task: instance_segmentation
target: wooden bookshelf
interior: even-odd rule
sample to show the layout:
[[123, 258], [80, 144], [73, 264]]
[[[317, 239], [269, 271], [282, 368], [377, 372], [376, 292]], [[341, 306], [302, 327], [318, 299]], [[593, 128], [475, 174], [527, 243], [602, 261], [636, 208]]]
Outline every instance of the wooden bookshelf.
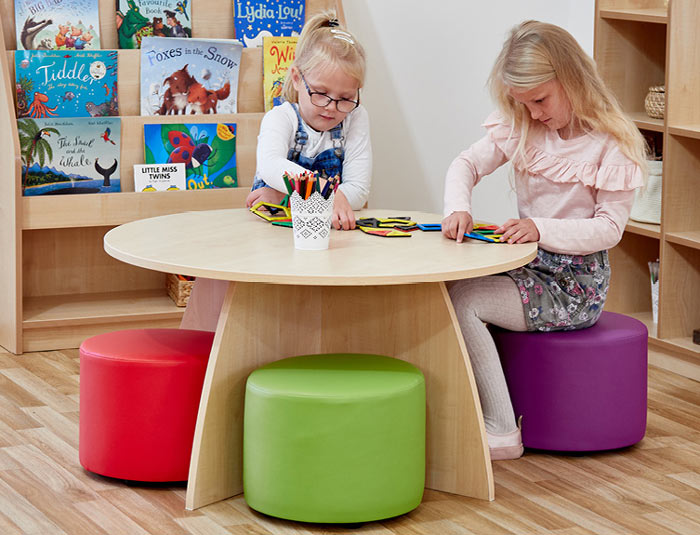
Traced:
[[[0, 168], [3, 174], [0, 186], [0, 346], [16, 353], [77, 347], [86, 337], [116, 329], [178, 326], [184, 309], [176, 306], [167, 295], [164, 274], [125, 265], [103, 252], [103, 235], [115, 226], [132, 220], [185, 211], [242, 207], [254, 177], [256, 141], [263, 112], [261, 49], [244, 49], [239, 76], [238, 114], [141, 117], [139, 111], [140, 50], [120, 50], [118, 56], [118, 80], [121, 121], [121, 193], [47, 197], [23, 197], [21, 191], [21, 161], [14, 106], [14, 55], [15, 45], [14, 0], [0, 0]], [[185, 122], [235, 122], [237, 126], [237, 158], [239, 187], [233, 189], [151, 193], [133, 192], [133, 164], [143, 163], [143, 124]], [[192, 35], [201, 38], [233, 38], [233, 9], [231, 0], [197, 0], [192, 7]], [[114, 0], [99, 0], [102, 49], [115, 49], [117, 44]], [[333, 8], [344, 18], [341, 0], [306, 0], [307, 17], [323, 9]]]
[[[660, 226], [630, 221], [619, 245], [611, 251], [613, 278], [606, 309], [626, 313], [638, 318], [649, 327], [651, 346], [663, 355], [654, 363], [676, 372], [700, 380], [700, 345], [692, 343], [692, 330], [700, 327], [700, 160], [700, 56], [697, 52], [700, 47], [700, 7], [696, 0], [671, 0], [667, 9], [663, 0], [596, 0], [595, 58], [602, 75], [640, 130], [661, 133], [663, 140], [662, 216]], [[649, 86], [666, 85], [666, 111], [664, 120], [647, 118], [644, 112], [644, 99]], [[658, 325], [652, 322], [649, 272], [646, 262], [660, 258]]]

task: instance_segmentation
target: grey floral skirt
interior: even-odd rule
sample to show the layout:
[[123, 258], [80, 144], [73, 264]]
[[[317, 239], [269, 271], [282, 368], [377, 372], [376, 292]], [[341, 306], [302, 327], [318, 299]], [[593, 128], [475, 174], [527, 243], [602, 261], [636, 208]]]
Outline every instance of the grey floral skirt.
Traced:
[[592, 326], [598, 319], [602, 311], [609, 285], [610, 271], [607, 251], [601, 251], [584, 256], [552, 253], [539, 248], [537, 257], [525, 266], [506, 272], [516, 283], [520, 291], [521, 299], [529, 331], [544, 331], [575, 330]]

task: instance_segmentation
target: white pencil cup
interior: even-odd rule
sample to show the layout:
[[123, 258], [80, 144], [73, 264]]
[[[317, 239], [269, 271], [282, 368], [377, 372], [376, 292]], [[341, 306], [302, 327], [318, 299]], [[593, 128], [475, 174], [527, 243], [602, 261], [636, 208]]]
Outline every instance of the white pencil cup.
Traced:
[[323, 250], [328, 249], [329, 245], [331, 221], [333, 207], [334, 193], [326, 200], [317, 192], [312, 193], [306, 201], [295, 191], [290, 198], [290, 202], [295, 248], [303, 250]]
[[658, 323], [658, 314], [659, 292], [659, 283], [658, 279], [651, 282], [651, 289], [652, 309], [652, 313], [653, 323]]

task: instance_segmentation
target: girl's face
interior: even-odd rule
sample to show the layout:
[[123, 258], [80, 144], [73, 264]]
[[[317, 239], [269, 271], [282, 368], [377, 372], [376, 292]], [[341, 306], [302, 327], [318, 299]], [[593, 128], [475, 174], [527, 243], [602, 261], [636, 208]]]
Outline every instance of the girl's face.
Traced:
[[572, 110], [570, 102], [560, 82], [556, 78], [532, 88], [527, 90], [512, 88], [508, 92], [513, 99], [527, 107], [533, 121], [539, 121], [545, 125], [551, 130], [560, 132], [566, 138], [569, 134], [561, 130], [568, 127], [572, 119]]
[[[328, 131], [342, 122], [350, 111], [339, 111], [337, 100], [352, 101], [357, 102], [359, 98], [359, 87], [357, 81], [348, 75], [340, 68], [332, 66], [328, 67], [321, 66], [305, 72], [300, 72], [296, 67], [292, 67], [292, 83], [298, 94], [298, 102], [300, 115], [309, 126], [318, 131]], [[332, 99], [324, 106], [318, 106], [312, 102], [312, 96], [315, 93], [325, 94]], [[354, 107], [354, 105], [344, 101], [339, 107], [344, 108]], [[315, 96], [314, 102], [325, 99]]]

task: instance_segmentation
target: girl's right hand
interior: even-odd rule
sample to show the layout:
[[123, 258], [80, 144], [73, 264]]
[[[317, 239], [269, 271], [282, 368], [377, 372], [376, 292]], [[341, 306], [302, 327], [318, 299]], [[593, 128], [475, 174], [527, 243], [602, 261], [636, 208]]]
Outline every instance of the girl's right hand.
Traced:
[[450, 239], [454, 239], [460, 244], [464, 239], [464, 233], [471, 232], [473, 225], [473, 221], [469, 212], [465, 211], [455, 211], [444, 219], [442, 222], [442, 232], [444, 236]]
[[262, 201], [273, 204], [279, 204], [285, 198], [285, 194], [276, 190], [276, 189], [266, 186], [254, 190], [249, 193], [246, 199], [246, 207], [250, 208], [258, 202]]

